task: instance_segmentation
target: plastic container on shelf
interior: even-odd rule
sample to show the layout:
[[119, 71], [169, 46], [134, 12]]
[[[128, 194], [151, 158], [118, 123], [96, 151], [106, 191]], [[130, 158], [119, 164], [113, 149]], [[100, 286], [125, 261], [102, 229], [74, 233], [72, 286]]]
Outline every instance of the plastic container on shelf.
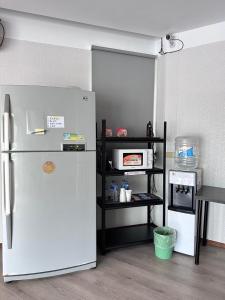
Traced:
[[112, 181], [109, 187], [108, 194], [108, 198], [112, 201], [116, 202], [119, 201], [119, 188], [118, 184], [113, 181]]
[[196, 137], [185, 137], [180, 136], [175, 138], [175, 163], [177, 168], [183, 170], [189, 170], [197, 168], [199, 163], [199, 139]]
[[121, 188], [124, 188], [125, 190], [129, 190], [129, 185], [128, 181], [124, 179], [123, 181], [122, 179]]

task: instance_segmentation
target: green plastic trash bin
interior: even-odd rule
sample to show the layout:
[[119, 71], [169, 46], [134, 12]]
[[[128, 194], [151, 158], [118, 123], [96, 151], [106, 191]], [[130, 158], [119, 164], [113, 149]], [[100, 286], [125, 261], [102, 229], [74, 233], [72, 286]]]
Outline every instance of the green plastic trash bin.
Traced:
[[156, 256], [161, 259], [171, 259], [176, 240], [176, 233], [175, 229], [168, 227], [158, 227], [154, 229], [154, 236], [155, 254]]

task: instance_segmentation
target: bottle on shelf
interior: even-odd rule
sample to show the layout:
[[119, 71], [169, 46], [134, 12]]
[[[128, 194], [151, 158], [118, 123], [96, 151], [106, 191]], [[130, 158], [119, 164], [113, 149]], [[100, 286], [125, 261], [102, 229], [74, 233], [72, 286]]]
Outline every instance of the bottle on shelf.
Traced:
[[125, 188], [120, 188], [120, 199], [119, 197], [120, 201], [121, 202], [126, 202], [126, 192]]
[[154, 136], [153, 129], [151, 121], [150, 120], [147, 124], [146, 129], [146, 136], [149, 137], [153, 137]]
[[129, 184], [127, 180], [122, 180], [121, 187], [122, 188], [126, 189], [124, 190], [129, 190]]
[[119, 201], [119, 188], [118, 184], [114, 181], [112, 181], [109, 187], [109, 190], [108, 197], [111, 201], [115, 201], [115, 202]]

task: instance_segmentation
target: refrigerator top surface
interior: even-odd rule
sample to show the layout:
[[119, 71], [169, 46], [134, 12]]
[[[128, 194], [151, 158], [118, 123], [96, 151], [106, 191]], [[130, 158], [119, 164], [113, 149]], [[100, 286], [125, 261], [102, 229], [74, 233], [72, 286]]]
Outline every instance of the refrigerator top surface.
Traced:
[[[2, 127], [1, 137], [2, 151], [64, 151], [64, 145], [81, 145], [86, 150], [95, 150], [96, 141], [95, 118], [95, 93], [87, 91], [74, 87], [67, 87], [23, 86], [6, 86], [0, 86], [1, 111]], [[72, 148], [67, 151], [74, 151], [72, 146]]]

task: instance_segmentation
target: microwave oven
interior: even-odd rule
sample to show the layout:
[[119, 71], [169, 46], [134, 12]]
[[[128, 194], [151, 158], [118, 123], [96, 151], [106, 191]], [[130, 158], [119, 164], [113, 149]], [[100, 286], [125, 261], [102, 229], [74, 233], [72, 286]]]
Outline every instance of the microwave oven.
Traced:
[[114, 168], [119, 170], [142, 169], [152, 169], [153, 165], [153, 150], [151, 149], [113, 149], [112, 152], [112, 158], [113, 166]]

